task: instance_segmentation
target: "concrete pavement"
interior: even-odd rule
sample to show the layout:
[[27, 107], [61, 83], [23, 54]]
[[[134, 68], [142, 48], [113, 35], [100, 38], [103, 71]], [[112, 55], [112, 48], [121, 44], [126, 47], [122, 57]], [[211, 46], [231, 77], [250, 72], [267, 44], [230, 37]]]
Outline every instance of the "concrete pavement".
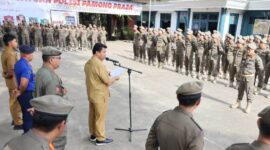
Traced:
[[[107, 132], [107, 136], [114, 139], [115, 142], [109, 145], [98, 147], [88, 141], [88, 103], [85, 85], [85, 80], [83, 68], [85, 63], [92, 56], [91, 51], [83, 52], [67, 52], [62, 54], [61, 66], [57, 71], [62, 78], [64, 84], [68, 90], [68, 99], [74, 103], [75, 107], [70, 116], [68, 122], [68, 139], [67, 150], [84, 150], [88, 149], [105, 150], [140, 150], [144, 149], [144, 145], [150, 128], [156, 117], [161, 113], [178, 105], [175, 92], [179, 85], [185, 82], [195, 80], [196, 79], [182, 75], [169, 71], [172, 67], [164, 70], [152, 67], [133, 61], [132, 43], [120, 41], [108, 42], [108, 57], [121, 61], [121, 64], [143, 72], [143, 74], [131, 73], [132, 93], [133, 128], [147, 128], [147, 131], [133, 133], [133, 142], [128, 142], [128, 132], [116, 131], [115, 127], [125, 128], [129, 127], [128, 87], [128, 78], [127, 74], [123, 75], [120, 80], [111, 87], [111, 95], [106, 124]], [[218, 79], [217, 85], [205, 81], [201, 106], [198, 109], [194, 115], [195, 119], [205, 131], [205, 150], [221, 150], [236, 142], [251, 142], [257, 137], [258, 131], [256, 123], [257, 117], [257, 113], [265, 107], [269, 105], [269, 100], [262, 96], [267, 93], [266, 91], [261, 95], [255, 96], [255, 100], [250, 114], [246, 114], [242, 111], [238, 109], [233, 110], [229, 108], [229, 104], [235, 102], [237, 97], [237, 90], [224, 86], [228, 81]], [[13, 131], [10, 125], [11, 121], [8, 109], [8, 95], [3, 78], [0, 78], [0, 146], [13, 137], [21, 134], [21, 132]], [[40, 52], [36, 52], [32, 63], [35, 73], [42, 63]], [[108, 69], [111, 70], [115, 69], [112, 63], [106, 62]], [[246, 103], [244, 98], [242, 107], [245, 107]]]

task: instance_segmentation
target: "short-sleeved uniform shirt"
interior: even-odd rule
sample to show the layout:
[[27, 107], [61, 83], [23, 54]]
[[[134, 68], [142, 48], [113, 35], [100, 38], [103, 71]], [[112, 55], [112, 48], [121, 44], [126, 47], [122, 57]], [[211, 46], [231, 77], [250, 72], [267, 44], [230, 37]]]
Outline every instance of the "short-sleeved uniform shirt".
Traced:
[[84, 69], [86, 78], [86, 83], [88, 98], [90, 101], [94, 103], [103, 102], [109, 99], [110, 94], [109, 91], [109, 85], [110, 79], [109, 74], [105, 66], [102, 62], [102, 61], [97, 58], [94, 55], [85, 65]]
[[176, 107], [174, 110], [170, 110], [165, 112], [158, 117], [155, 121], [149, 133], [145, 146], [146, 150], [158, 150], [159, 147], [160, 149], [161, 150], [202, 150], [204, 145], [204, 134], [202, 129], [201, 128], [195, 121], [192, 114], [186, 111], [180, 107]]
[[25, 78], [28, 79], [29, 83], [28, 81], [28, 87], [27, 85], [26, 91], [34, 91], [35, 89], [35, 74], [33, 72], [32, 67], [29, 63], [25, 58], [20, 58], [20, 59], [15, 65], [15, 72], [18, 88], [20, 85], [21, 78]]
[[3, 73], [5, 80], [7, 88], [10, 90], [16, 89], [17, 85], [16, 86], [16, 81], [15, 76], [9, 77], [7, 77], [8, 72], [10, 71], [14, 71], [14, 66], [18, 59], [17, 60], [17, 55], [15, 50], [13, 49], [11, 49], [7, 47], [3, 50], [1, 57], [1, 61], [2, 65]]
[[39, 136], [36, 134], [31, 130], [30, 131], [9, 141], [4, 147], [3, 150], [52, 150], [49, 147], [48, 140], [44, 138]]
[[242, 143], [234, 144], [227, 148], [226, 150], [270, 150], [270, 146], [261, 142], [256, 140], [257, 141], [255, 141], [251, 143]]
[[64, 96], [64, 90], [63, 92], [64, 87], [61, 79], [54, 71], [54, 70], [45, 66], [43, 66], [37, 71], [36, 76], [35, 96], [36, 97], [38, 97], [46, 95], [58, 95], [62, 97]]

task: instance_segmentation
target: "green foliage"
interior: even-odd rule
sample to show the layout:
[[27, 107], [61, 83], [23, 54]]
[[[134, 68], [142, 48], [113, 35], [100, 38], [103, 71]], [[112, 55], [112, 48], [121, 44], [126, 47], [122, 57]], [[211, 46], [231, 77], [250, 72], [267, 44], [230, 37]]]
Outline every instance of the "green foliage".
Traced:
[[122, 35], [121, 33], [123, 40], [132, 40], [134, 35], [133, 31], [131, 31], [133, 30], [128, 27], [123, 27], [121, 30]]

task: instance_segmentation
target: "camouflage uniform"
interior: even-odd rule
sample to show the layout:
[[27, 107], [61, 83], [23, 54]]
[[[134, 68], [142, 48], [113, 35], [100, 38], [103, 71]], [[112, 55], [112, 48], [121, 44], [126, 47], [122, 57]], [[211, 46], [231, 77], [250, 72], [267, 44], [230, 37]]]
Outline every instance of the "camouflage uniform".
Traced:
[[194, 54], [197, 50], [198, 46], [197, 48], [197, 41], [195, 37], [193, 36], [193, 32], [192, 31], [188, 33], [188, 34], [192, 36], [190, 40], [187, 36], [186, 38], [185, 47], [186, 45], [185, 56], [185, 63], [186, 75], [188, 76], [190, 73], [192, 77], [194, 76], [193, 71], [193, 60]]
[[219, 69], [218, 71], [219, 67], [218, 69], [219, 62], [217, 62], [221, 59], [219, 59], [221, 54], [223, 53], [223, 49], [221, 45], [220, 44], [219, 40], [218, 40], [215, 36], [212, 40], [211, 48], [209, 54], [210, 58], [209, 59], [210, 63], [209, 61], [208, 79], [209, 80], [211, 80], [211, 75], [215, 78], [211, 81], [214, 83], [216, 83], [216, 80], [218, 75]]
[[29, 28], [24, 22], [20, 27], [21, 38], [23, 46], [24, 45], [30, 45], [29, 29]]
[[238, 98], [236, 103], [231, 105], [231, 108], [236, 108], [240, 107], [243, 96], [245, 91], [246, 91], [247, 97], [247, 106], [245, 110], [246, 113], [249, 113], [251, 109], [251, 103], [253, 102], [254, 98], [253, 91], [254, 93], [254, 77], [256, 70], [256, 69], [261, 70], [263, 70], [263, 64], [261, 59], [258, 55], [254, 53], [254, 55], [250, 56], [248, 55], [249, 51], [256, 49], [256, 45], [253, 43], [249, 44], [248, 45], [248, 49], [247, 54], [244, 55], [240, 65], [239, 78], [240, 84], [239, 82], [238, 94]]
[[38, 24], [34, 29], [34, 37], [35, 41], [34, 39], [35, 43], [35, 47], [37, 48], [39, 48], [43, 47], [42, 29], [41, 28]]
[[180, 69], [180, 73], [183, 73], [183, 68], [185, 53], [185, 48], [186, 50], [185, 44], [185, 40], [181, 38], [183, 37], [180, 35], [178, 35], [176, 42], [176, 52], [175, 56], [176, 64], [176, 72], [178, 72], [179, 71], [179, 67]]
[[136, 60], [137, 61], [139, 57], [140, 47], [140, 40], [141, 36], [139, 31], [137, 29], [136, 25], [134, 28], [136, 28], [135, 32], [134, 33], [133, 46], [134, 60]]
[[54, 32], [54, 28], [51, 26], [49, 26], [46, 30], [47, 35], [46, 33], [47, 39], [47, 46], [55, 46]]

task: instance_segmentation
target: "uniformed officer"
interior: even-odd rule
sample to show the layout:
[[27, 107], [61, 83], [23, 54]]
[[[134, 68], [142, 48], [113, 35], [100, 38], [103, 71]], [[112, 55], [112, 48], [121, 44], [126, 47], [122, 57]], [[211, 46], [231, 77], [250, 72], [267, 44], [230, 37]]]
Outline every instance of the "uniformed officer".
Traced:
[[33, 59], [33, 53], [35, 50], [35, 48], [27, 45], [21, 45], [19, 48], [21, 54], [21, 58], [20, 59], [15, 65], [14, 72], [15, 72], [18, 88], [17, 94], [18, 98], [17, 98], [20, 104], [22, 110], [23, 122], [23, 127], [24, 133], [28, 132], [31, 129], [32, 125], [32, 117], [28, 109], [31, 108], [30, 101], [33, 97], [33, 93], [35, 89], [35, 75], [33, 72], [32, 67], [30, 63]]
[[0, 47], [4, 47], [3, 37], [4, 35], [4, 30], [1, 24], [0, 26]]
[[81, 37], [80, 35], [81, 39], [82, 45], [81, 43], [82, 47], [82, 51], [86, 51], [86, 50], [88, 46], [88, 45], [87, 41], [88, 43], [87, 38], [87, 31], [85, 26], [84, 25], [81, 31]]
[[73, 109], [73, 105], [68, 101], [58, 96], [52, 95], [47, 95], [49, 96], [44, 96], [32, 99], [30, 103], [33, 108], [33, 127], [30, 131], [25, 134], [18, 137], [12, 139], [5, 145], [3, 150], [56, 150], [52, 142], [57, 137], [63, 133], [66, 127], [68, 115], [71, 111]]
[[53, 25], [49, 25], [46, 29], [46, 34], [47, 38], [46, 36], [47, 42], [47, 46], [54, 46], [55, 44], [54, 34], [54, 30], [52, 26]]
[[140, 60], [139, 61], [143, 63], [145, 63], [146, 55], [146, 48], [147, 38], [147, 34], [145, 28], [142, 26], [140, 26], [140, 35], [141, 33], [140, 38], [140, 51], [139, 56]]
[[176, 46], [177, 35], [178, 37], [177, 32], [175, 32], [173, 33], [171, 39], [172, 37], [171, 42], [171, 51], [169, 55], [169, 58], [170, 62], [169, 62], [174, 68], [176, 55], [177, 44]]
[[251, 110], [251, 105], [254, 99], [254, 94], [253, 96], [254, 88], [254, 77], [256, 69], [257, 68], [260, 70], [264, 69], [263, 68], [263, 64], [261, 58], [253, 51], [257, 48], [255, 44], [256, 43], [252, 43], [247, 45], [247, 54], [243, 56], [243, 58], [240, 65], [239, 78], [240, 84], [239, 82], [238, 94], [238, 98], [236, 103], [229, 106], [232, 108], [240, 108], [241, 106], [241, 102], [245, 91], [247, 95], [247, 105], [244, 111], [245, 113], [249, 113]]
[[256, 74], [258, 75], [258, 81], [257, 90], [253, 93], [256, 95], [260, 93], [262, 88], [264, 88], [266, 85], [264, 83], [265, 68], [267, 63], [268, 63], [269, 60], [268, 60], [270, 53], [269, 48], [268, 50], [266, 43], [267, 45], [267, 41], [264, 39], [262, 40], [260, 40], [258, 49], [255, 50], [255, 52], [262, 60], [264, 68], [263, 70], [256, 70]]
[[[231, 56], [232, 54], [232, 64], [230, 66], [230, 81], [229, 86], [232, 87], [233, 87], [234, 79], [236, 78], [237, 83], [236, 84], [236, 89], [239, 85], [239, 78], [240, 64], [242, 60], [244, 53], [245, 53], [244, 48], [245, 41], [241, 39], [238, 39], [236, 43], [236, 46], [232, 52], [233, 53], [228, 55]], [[231, 51], [227, 52], [230, 53], [231, 53]]]
[[204, 34], [203, 32], [199, 32], [197, 40], [197, 46], [198, 48], [195, 54], [196, 70], [197, 75], [197, 79], [200, 79], [198, 80], [202, 79], [202, 76], [204, 72], [203, 62], [204, 46]]
[[93, 51], [92, 50], [93, 55], [90, 60], [87, 61], [84, 67], [85, 74], [86, 78], [86, 84], [90, 110], [89, 113], [89, 130], [90, 136], [89, 140], [96, 143], [96, 145], [102, 145], [111, 143], [114, 140], [106, 138], [105, 131], [105, 119], [108, 108], [108, 103], [110, 94], [109, 91], [109, 86], [113, 84], [115, 81], [119, 80], [119, 77], [114, 77], [110, 78], [107, 70], [105, 66], [102, 62], [105, 59], [106, 55], [106, 50], [107, 46], [100, 43], [96, 43], [94, 46]]
[[95, 26], [94, 24], [92, 33], [91, 38], [91, 44], [93, 48], [94, 46], [98, 41], [98, 33], [96, 25]]
[[[208, 72], [209, 68], [209, 61], [208, 61], [210, 57], [210, 52], [209, 54], [211, 47], [211, 43], [212, 39], [211, 36], [211, 32], [206, 32], [205, 34], [204, 41], [205, 45], [204, 46], [204, 52], [203, 59], [204, 69], [205, 71], [203, 72]], [[204, 78], [205, 81], [207, 78]]]
[[234, 144], [227, 148], [226, 150], [269, 150], [270, 148], [270, 111], [270, 106], [264, 108], [258, 115], [257, 125], [259, 130], [259, 135], [257, 139], [251, 143], [242, 143]]
[[35, 46], [38, 50], [43, 47], [43, 43], [42, 30], [39, 24], [36, 24], [36, 25], [34, 29], [34, 38]]
[[159, 68], [163, 68], [165, 63], [165, 53], [167, 41], [167, 37], [164, 34], [164, 33], [162, 29], [160, 29], [158, 34], [156, 38], [157, 43], [156, 46], [157, 52], [158, 66]]
[[105, 28], [106, 27], [102, 27], [101, 32], [101, 43], [105, 45], [106, 45], [107, 39], [107, 32]]
[[158, 30], [155, 29], [151, 32], [153, 32], [152, 35], [152, 39], [149, 39], [153, 42], [152, 43], [150, 47], [148, 56], [149, 64], [154, 66], [156, 65], [157, 49], [157, 42]]
[[195, 52], [196, 52], [198, 47], [197, 46], [197, 41], [195, 37], [193, 36], [193, 32], [192, 30], [188, 30], [187, 32], [185, 45], [186, 48], [185, 53], [185, 63], [186, 75], [188, 76], [190, 73], [192, 77], [194, 77], [193, 70], [193, 61], [194, 57], [193, 59]]
[[68, 33], [67, 32], [64, 26], [61, 26], [59, 30], [59, 47], [61, 51], [66, 51], [66, 37]]
[[11, 34], [5, 34], [3, 38], [3, 39], [5, 46], [5, 47], [2, 53], [1, 57], [2, 71], [3, 69], [2, 75], [5, 80], [5, 82], [9, 92], [9, 107], [12, 118], [12, 120], [14, 124], [14, 129], [22, 129], [22, 122], [23, 124], [21, 117], [21, 108], [19, 103], [16, 99], [16, 95], [12, 92], [17, 89], [16, 79], [15, 77], [14, 70], [14, 66], [17, 61], [17, 57], [15, 49], [16, 49], [18, 44], [15, 36]]
[[[235, 48], [234, 38], [235, 37], [229, 34], [227, 37], [227, 40], [225, 44], [224, 43], [225, 51], [225, 58], [223, 59], [226, 59], [225, 62], [223, 70], [224, 75], [224, 79], [227, 79], [227, 73], [231, 74], [230, 73], [233, 63], [233, 52]], [[227, 86], [232, 86], [234, 85], [230, 85], [230, 84]]]
[[134, 59], [136, 62], [138, 60], [140, 51], [140, 40], [141, 36], [139, 31], [138, 30], [138, 26], [135, 25], [133, 29], [134, 31], [133, 47]]
[[163, 34], [166, 36], [167, 42], [165, 52], [165, 60], [166, 64], [171, 64], [171, 60], [169, 59], [173, 58], [171, 56], [171, 49], [172, 41], [174, 37], [174, 34], [172, 32], [170, 27], [169, 27], [165, 30], [167, 31]]
[[145, 48], [147, 52], [148, 56], [148, 65], [152, 65], [150, 64], [154, 65], [152, 60], [154, 59], [152, 57], [154, 56], [152, 55], [153, 53], [153, 49], [152, 51], [153, 45], [153, 37], [154, 35], [153, 30], [151, 27], [146, 34], [146, 43]]
[[73, 25], [69, 31], [69, 34], [68, 39], [69, 37], [69, 42], [70, 50], [76, 51], [77, 46], [76, 31], [74, 27]]
[[27, 45], [31, 44], [30, 43], [29, 28], [26, 23], [27, 22], [23, 21], [21, 27], [20, 25], [20, 29], [22, 44], [25, 45], [26, 44]]
[[197, 108], [200, 104], [203, 85], [201, 82], [194, 81], [192, 82], [185, 83], [180, 86], [176, 92], [178, 101], [179, 101], [179, 105], [173, 110], [169, 110], [163, 113], [157, 118], [152, 126], [147, 139], [145, 146], [147, 150], [157, 150], [159, 146], [160, 150], [202, 150], [204, 145], [204, 136], [203, 131], [199, 125], [195, 121], [192, 114]]
[[176, 40], [176, 52], [175, 56], [176, 64], [176, 72], [181, 72], [179, 73], [183, 74], [183, 68], [185, 53], [185, 40], [183, 38], [182, 33], [178, 31], [177, 33]]
[[[61, 53], [57, 48], [49, 46], [42, 48], [42, 53], [43, 65], [37, 72], [36, 76], [35, 97], [37, 97], [47, 95], [57, 95], [62, 97], [66, 97], [67, 91], [63, 84], [63, 83], [60, 77], [56, 74], [55, 70], [59, 68], [60, 64], [61, 57]], [[66, 130], [64, 133], [53, 141], [54, 145], [57, 150], [64, 150], [66, 144], [67, 138], [66, 140], [67, 132]]]
[[[223, 54], [224, 51], [220, 42], [219, 36], [217, 34], [213, 34], [212, 36], [213, 38], [211, 42], [212, 42], [211, 44], [211, 48], [209, 54], [209, 62], [210, 60], [209, 65], [208, 76], [208, 80], [214, 82], [212, 83], [216, 83], [217, 78], [219, 71], [219, 64], [220, 64], [219, 62], [221, 54]], [[214, 78], [212, 79], [211, 80], [211, 75]]]
[[91, 50], [93, 46], [92, 45], [91, 40], [92, 42], [92, 38], [93, 28], [91, 24], [90, 23], [87, 29], [87, 34], [88, 38], [87, 36], [88, 42], [88, 48]]

